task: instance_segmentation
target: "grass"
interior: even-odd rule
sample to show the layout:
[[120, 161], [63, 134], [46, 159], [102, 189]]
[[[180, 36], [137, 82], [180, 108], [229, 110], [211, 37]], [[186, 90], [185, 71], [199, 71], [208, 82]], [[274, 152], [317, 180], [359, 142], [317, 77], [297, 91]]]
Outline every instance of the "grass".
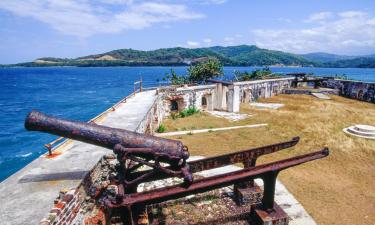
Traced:
[[183, 118], [196, 114], [200, 112], [201, 111], [194, 107], [189, 107], [189, 108], [182, 110], [179, 114], [180, 117]]
[[160, 124], [157, 130], [155, 130], [159, 133], [164, 133], [166, 130], [166, 128], [164, 124]]
[[278, 176], [281, 180], [319, 224], [357, 224], [375, 224], [375, 141], [348, 136], [341, 129], [356, 124], [375, 124], [375, 104], [361, 102], [336, 96], [330, 96], [333, 100], [321, 100], [308, 95], [280, 95], [275, 97], [261, 100], [261, 102], [284, 103], [284, 107], [277, 110], [258, 110], [247, 105], [241, 105], [241, 112], [256, 115], [241, 121], [232, 122], [203, 113], [173, 121], [168, 119], [164, 123], [169, 131], [178, 130], [183, 127], [187, 128], [194, 127], [198, 129], [261, 123], [269, 123], [268, 127], [223, 131], [175, 137], [189, 147], [190, 155], [198, 155], [211, 156], [253, 147], [265, 145], [289, 139], [294, 136], [301, 136], [300, 143], [295, 147], [270, 155], [261, 157], [258, 162], [263, 163], [318, 150], [326, 146], [330, 148], [331, 153], [329, 157], [285, 170]]

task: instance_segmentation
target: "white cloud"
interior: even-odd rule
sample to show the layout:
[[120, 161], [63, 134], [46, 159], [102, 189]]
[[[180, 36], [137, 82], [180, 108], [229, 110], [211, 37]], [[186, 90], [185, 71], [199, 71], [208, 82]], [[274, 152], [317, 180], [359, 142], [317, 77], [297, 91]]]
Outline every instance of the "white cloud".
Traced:
[[298, 29], [263, 29], [251, 30], [254, 36], [253, 40], [256, 45], [265, 48], [274, 49], [299, 53], [322, 51], [327, 52], [334, 52], [344, 54], [360, 54], [367, 53], [370, 51], [375, 51], [375, 17], [363, 12], [353, 11], [339, 13], [337, 18], [323, 23], [318, 22], [310, 28]]
[[[157, 23], [164, 23], [178, 21], [197, 19], [204, 17], [204, 15], [190, 11], [185, 5], [179, 4], [174, 4], [155, 2], [143, 2], [135, 4], [132, 0], [108, 0], [104, 5], [101, 1], [97, 2], [82, 0], [60, 0], [56, 1], [52, 0], [14, 0], [10, 1], [0, 1], [0, 9], [6, 10], [11, 12], [18, 16], [30, 17], [50, 25], [54, 29], [62, 33], [82, 37], [86, 37], [101, 33], [114, 33], [131, 29], [142, 29]], [[109, 10], [108, 3], [112, 7]], [[116, 7], [115, 12], [113, 7]]]
[[333, 17], [333, 13], [331, 12], [318, 12], [320, 13], [316, 13], [311, 15], [310, 16], [307, 20], [304, 21], [309, 23], [320, 22], [324, 22], [329, 19]]
[[213, 41], [211, 40], [213, 39], [207, 38], [203, 40], [204, 43], [209, 44]]
[[340, 15], [338, 16], [345, 18], [363, 17], [367, 15], [367, 13], [360, 11], [346, 11], [338, 14]]
[[98, 0], [101, 2], [105, 4], [116, 4], [114, 5], [119, 4], [131, 4], [135, 1], [131, 0]]
[[235, 43], [236, 38], [234, 37], [225, 37], [223, 40], [223, 45], [225, 46], [234, 45]]
[[203, 4], [222, 4], [228, 1], [226, 0], [201, 0], [199, 1]]
[[187, 41], [187, 46], [190, 47], [195, 48], [200, 46], [200, 42], [191, 41]]

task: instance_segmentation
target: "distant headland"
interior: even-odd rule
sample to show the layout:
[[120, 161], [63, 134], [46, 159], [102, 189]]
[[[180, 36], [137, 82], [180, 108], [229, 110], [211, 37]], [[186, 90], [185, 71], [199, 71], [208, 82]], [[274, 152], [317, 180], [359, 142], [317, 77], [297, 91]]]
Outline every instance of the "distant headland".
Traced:
[[59, 58], [47, 57], [39, 58], [31, 62], [3, 65], [0, 66], [7, 67], [15, 66], [32, 67], [67, 66], [91, 67], [128, 66], [185, 66], [209, 59], [217, 59], [225, 66], [282, 66], [305, 67], [323, 67], [346, 68], [375, 68], [375, 54], [363, 56], [348, 56], [323, 53], [296, 54], [260, 48], [254, 45], [240, 45], [227, 47], [217, 46], [203, 48], [194, 48], [194, 49], [178, 47], [172, 48], [164, 48], [155, 50], [147, 51], [128, 49], [123, 49], [115, 50], [101, 54], [91, 55], [75, 58]]

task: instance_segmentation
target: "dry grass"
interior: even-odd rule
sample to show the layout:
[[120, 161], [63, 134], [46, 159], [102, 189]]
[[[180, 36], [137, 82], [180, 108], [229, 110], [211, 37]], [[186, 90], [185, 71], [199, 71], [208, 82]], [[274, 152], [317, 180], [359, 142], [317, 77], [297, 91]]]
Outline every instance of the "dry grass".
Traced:
[[301, 136], [301, 141], [296, 147], [274, 154], [260, 158], [259, 162], [272, 161], [283, 158], [318, 150], [325, 146], [329, 147], [331, 151], [330, 156], [324, 159], [308, 163], [282, 172], [279, 177], [281, 180], [319, 224], [375, 224], [375, 141], [348, 136], [342, 132], [343, 128], [356, 124], [375, 124], [375, 105], [331, 95], [332, 100], [322, 100], [306, 95], [280, 95], [269, 99], [261, 100], [265, 102], [284, 103], [286, 107], [276, 110], [259, 110], [246, 105], [241, 105], [241, 112], [256, 115], [239, 122], [229, 122], [224, 119], [212, 117], [204, 113], [190, 117], [176, 120], [166, 120], [165, 124], [170, 131], [184, 128], [189, 129], [207, 128], [260, 123], [268, 123], [269, 127], [261, 128], [255, 128], [198, 134], [176, 137], [188, 146], [192, 155], [215, 155], [247, 148], [269, 144], [288, 139], [294, 136]]

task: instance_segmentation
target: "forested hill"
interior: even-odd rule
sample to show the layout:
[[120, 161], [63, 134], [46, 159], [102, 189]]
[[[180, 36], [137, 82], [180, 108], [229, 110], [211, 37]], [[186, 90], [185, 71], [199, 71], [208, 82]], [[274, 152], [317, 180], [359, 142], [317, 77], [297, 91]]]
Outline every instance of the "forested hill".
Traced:
[[319, 55], [314, 55], [308, 54], [304, 55], [300, 55], [278, 51], [263, 49], [253, 45], [240, 45], [225, 47], [217, 46], [205, 48], [197, 48], [193, 49], [177, 47], [178, 48], [166, 48], [149, 51], [144, 51], [129, 49], [120, 49], [100, 54], [81, 57], [73, 59], [45, 57], [37, 59], [33, 62], [21, 63], [7, 66], [173, 66], [188, 65], [209, 59], [217, 59], [226, 66], [304, 66], [327, 67], [335, 67], [339, 65], [341, 67], [374, 67], [375, 59], [370, 57], [361, 59], [358, 63], [355, 57], [349, 59], [337, 57], [337, 59], [344, 59], [343, 62], [331, 60], [319, 60], [319, 56], [327, 53], [314, 53]]

